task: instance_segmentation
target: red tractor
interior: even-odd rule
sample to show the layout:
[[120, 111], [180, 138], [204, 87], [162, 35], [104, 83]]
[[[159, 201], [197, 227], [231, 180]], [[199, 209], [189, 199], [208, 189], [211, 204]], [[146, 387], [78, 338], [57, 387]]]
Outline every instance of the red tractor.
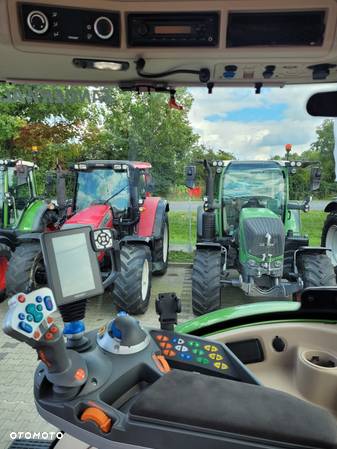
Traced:
[[[150, 300], [152, 275], [161, 275], [166, 272], [168, 264], [169, 240], [169, 231], [168, 216], [169, 206], [166, 200], [151, 196], [152, 184], [150, 172], [151, 164], [144, 162], [103, 160], [99, 161], [86, 161], [74, 164], [71, 169], [75, 174], [75, 183], [74, 196], [70, 207], [66, 211], [59, 228], [65, 229], [72, 226], [90, 225], [93, 229], [106, 228], [113, 228], [116, 237], [120, 242], [121, 271], [116, 279], [112, 295], [117, 308], [132, 314], [144, 313], [147, 309]], [[12, 293], [20, 291], [29, 291], [37, 288], [46, 282], [43, 260], [39, 241], [40, 233], [32, 234], [16, 250], [11, 258], [7, 274], [7, 289]], [[101, 253], [99, 259], [103, 276], [109, 269], [109, 263]]]

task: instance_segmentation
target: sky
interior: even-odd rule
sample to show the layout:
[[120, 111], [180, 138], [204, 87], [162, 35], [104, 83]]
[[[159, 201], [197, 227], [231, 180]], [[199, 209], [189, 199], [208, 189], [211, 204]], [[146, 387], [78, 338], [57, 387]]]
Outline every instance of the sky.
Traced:
[[190, 121], [194, 129], [201, 137], [201, 143], [216, 150], [221, 149], [232, 153], [239, 159], [266, 159], [276, 155], [284, 156], [284, 145], [288, 143], [293, 144], [293, 152], [301, 153], [309, 148], [311, 143], [316, 140], [315, 130], [325, 119], [309, 116], [305, 107], [307, 99], [315, 92], [321, 91], [336, 90], [333, 84], [319, 85], [287, 86], [282, 88], [262, 88], [261, 95], [256, 95], [253, 88], [215, 88], [212, 95], [207, 94], [207, 88], [194, 88], [188, 89], [195, 99], [189, 114]]

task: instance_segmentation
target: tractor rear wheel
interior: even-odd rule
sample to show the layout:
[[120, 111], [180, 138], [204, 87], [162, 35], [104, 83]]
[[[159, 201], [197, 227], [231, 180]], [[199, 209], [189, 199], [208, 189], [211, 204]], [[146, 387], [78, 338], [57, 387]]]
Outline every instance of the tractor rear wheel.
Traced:
[[197, 249], [194, 260], [192, 274], [192, 307], [195, 315], [200, 315], [219, 309], [221, 305], [221, 284], [220, 280], [221, 276], [221, 251], [205, 249]]
[[151, 252], [148, 246], [142, 245], [125, 244], [121, 249], [121, 270], [116, 279], [113, 291], [113, 297], [117, 308], [131, 314], [142, 314], [146, 312], [149, 304], [151, 292], [152, 269]]
[[337, 213], [331, 212], [327, 217], [324, 223], [322, 232], [321, 245], [328, 248], [327, 255], [330, 259], [335, 269], [337, 275]]
[[155, 242], [155, 248], [153, 256], [153, 260], [156, 265], [153, 270], [153, 274], [157, 276], [164, 275], [166, 272], [168, 267], [169, 245], [169, 225], [168, 216], [166, 212], [163, 221], [161, 231], [161, 236], [158, 242]]
[[304, 288], [312, 287], [329, 286], [336, 286], [336, 277], [333, 266], [330, 259], [327, 255], [323, 254], [303, 254], [299, 255], [298, 262], [298, 270], [304, 283]]
[[42, 253], [41, 249], [40, 242], [31, 242], [27, 243], [24, 243], [17, 247], [12, 256], [8, 268], [6, 277], [7, 295], [11, 296], [17, 293], [22, 292], [27, 293], [47, 284], [47, 281]]
[[10, 248], [6, 245], [4, 244], [0, 244], [0, 302], [4, 301], [6, 298], [6, 275], [8, 268], [9, 261], [11, 257], [11, 252]]

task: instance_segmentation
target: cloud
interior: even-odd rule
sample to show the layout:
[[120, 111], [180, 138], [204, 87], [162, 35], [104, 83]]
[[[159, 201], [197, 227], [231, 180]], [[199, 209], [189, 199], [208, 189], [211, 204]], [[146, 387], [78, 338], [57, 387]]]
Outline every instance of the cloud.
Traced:
[[315, 129], [322, 123], [323, 119], [309, 116], [305, 107], [307, 100], [312, 93], [320, 91], [335, 90], [334, 85], [321, 85], [287, 86], [283, 88], [270, 88], [262, 89], [261, 95], [254, 95], [254, 88], [215, 88], [212, 95], [208, 94], [205, 88], [191, 88], [190, 91], [195, 99], [189, 115], [190, 121], [195, 131], [200, 135], [202, 143], [217, 150], [223, 150], [231, 152], [240, 159], [265, 159], [275, 155], [284, 155], [284, 144], [289, 143], [294, 144], [293, 151], [299, 153], [307, 150], [316, 138]]

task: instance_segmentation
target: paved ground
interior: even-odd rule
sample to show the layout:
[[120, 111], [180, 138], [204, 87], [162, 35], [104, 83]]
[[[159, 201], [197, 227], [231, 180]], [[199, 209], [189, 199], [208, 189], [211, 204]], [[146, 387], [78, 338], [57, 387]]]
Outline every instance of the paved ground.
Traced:
[[[191, 207], [192, 211], [196, 211], [198, 206], [203, 204], [201, 203], [203, 202], [195, 201], [170, 201], [170, 210], [174, 212], [179, 212], [188, 211]], [[325, 206], [328, 202], [328, 200], [316, 200], [311, 202], [311, 210], [322, 211], [324, 210]]]

